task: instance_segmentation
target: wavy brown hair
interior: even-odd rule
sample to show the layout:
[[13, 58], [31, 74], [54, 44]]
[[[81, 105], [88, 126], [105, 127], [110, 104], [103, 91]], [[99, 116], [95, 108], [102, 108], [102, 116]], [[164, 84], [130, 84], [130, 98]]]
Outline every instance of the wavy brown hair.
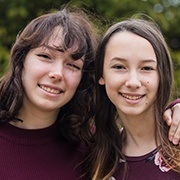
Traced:
[[9, 69], [5, 75], [0, 79], [0, 123], [16, 120], [18, 113], [22, 106], [24, 94], [24, 89], [22, 83], [22, 74], [24, 61], [26, 56], [31, 49], [46, 45], [48, 42], [56, 27], [61, 27], [63, 30], [63, 43], [60, 44], [65, 50], [73, 46], [77, 47], [75, 52], [73, 52], [72, 57], [75, 61], [83, 56], [84, 61], [82, 77], [81, 81], [73, 98], [65, 106], [61, 108], [58, 118], [60, 124], [61, 132], [65, 138], [73, 141], [86, 140], [90, 139], [89, 125], [89, 121], [93, 118], [94, 114], [94, 58], [98, 40], [98, 34], [94, 25], [90, 19], [89, 14], [84, 11], [68, 5], [59, 10], [42, 15], [31, 21], [17, 37], [17, 38], [11, 49]]
[[[154, 103], [155, 108], [156, 130], [156, 137], [160, 138], [162, 153], [163, 158], [166, 163], [173, 167], [173, 170], [180, 172], [180, 151], [179, 147], [172, 144], [168, 139], [168, 132], [169, 128], [166, 124], [162, 118], [163, 113], [169, 99], [171, 95], [171, 90], [173, 82], [173, 73], [172, 62], [168, 48], [164, 38], [157, 24], [152, 21], [143, 19], [136, 18], [132, 18], [115, 24], [109, 28], [103, 37], [99, 45], [97, 52], [95, 64], [96, 69], [95, 73], [96, 83], [96, 112], [95, 121], [96, 127], [95, 142], [92, 148], [92, 152], [88, 160], [90, 164], [89, 173], [87, 176], [94, 180], [105, 180], [111, 177], [118, 167], [119, 161], [124, 158], [122, 152], [122, 148], [126, 140], [126, 135], [125, 131], [120, 132], [119, 128], [116, 122], [117, 118], [117, 112], [115, 107], [108, 97], [106, 93], [105, 86], [99, 85], [98, 81], [102, 77], [103, 71], [104, 58], [107, 45], [109, 41], [115, 34], [123, 31], [127, 31], [135, 34], [148, 40], [152, 46], [156, 55], [158, 63], [157, 68], [158, 66], [159, 77], [160, 81], [156, 99]], [[125, 162], [125, 168], [127, 165]]]

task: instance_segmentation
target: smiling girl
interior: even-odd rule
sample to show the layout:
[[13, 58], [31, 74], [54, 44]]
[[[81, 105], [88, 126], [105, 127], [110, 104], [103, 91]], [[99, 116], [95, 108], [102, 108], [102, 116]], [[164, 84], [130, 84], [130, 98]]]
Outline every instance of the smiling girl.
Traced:
[[124, 179], [129, 180], [153, 180], [151, 179], [161, 180], [180, 179], [180, 148], [179, 144], [175, 145], [168, 139], [168, 133], [169, 127], [163, 122], [163, 112], [170, 98], [173, 81], [172, 61], [165, 41], [158, 27], [154, 22], [141, 19], [130, 19], [118, 23], [109, 28], [102, 39], [97, 52], [96, 63], [97, 107], [97, 111], [95, 120], [96, 126], [95, 143], [92, 148], [92, 153], [90, 159], [90, 177], [94, 180], [120, 180]]
[[19, 35], [11, 50], [10, 66], [8, 72], [1, 78], [0, 85], [0, 175], [0, 179], [8, 180], [12, 179], [25, 180], [61, 180], [72, 180], [79, 179], [82, 174], [82, 169], [79, 165], [83, 159], [83, 153], [84, 149], [80, 143], [84, 141], [87, 142], [90, 138], [90, 127], [89, 129], [90, 120], [94, 115], [93, 88], [94, 84], [93, 71], [92, 72], [95, 51], [98, 40], [98, 36], [87, 15], [82, 10], [65, 7], [58, 11], [43, 15], [31, 21]]

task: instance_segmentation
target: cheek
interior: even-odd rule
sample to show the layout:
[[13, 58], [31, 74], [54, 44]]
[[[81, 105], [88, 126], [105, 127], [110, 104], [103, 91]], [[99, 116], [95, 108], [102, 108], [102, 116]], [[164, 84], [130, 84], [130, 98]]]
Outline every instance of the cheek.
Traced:
[[82, 77], [82, 73], [78, 73], [74, 74], [68, 73], [70, 74], [66, 74], [64, 77], [66, 84], [68, 87], [72, 88], [72, 90], [76, 91], [77, 86], [78, 87]]
[[42, 69], [38, 68], [38, 69], [31, 67], [27, 67], [29, 68], [24, 69], [22, 75], [22, 81], [28, 81], [30, 84], [30, 82], [32, 83], [38, 81], [38, 79], [39, 79], [45, 74], [44, 69], [45, 68], [40, 68]]
[[122, 85], [122, 78], [117, 76], [113, 76], [112, 74], [110, 75], [109, 73], [109, 75], [105, 77], [105, 86], [109, 89], [115, 89], [113, 90], [117, 89], [116, 90]]
[[23, 72], [22, 75], [22, 84], [26, 93], [30, 90], [30, 91], [35, 88], [35, 81], [36, 83], [34, 76], [33, 77], [31, 73], [27, 73]]
[[109, 79], [105, 81], [105, 86], [106, 92], [108, 96], [111, 100], [114, 99], [117, 93], [119, 88], [119, 84], [116, 80], [115, 78], [113, 79]]
[[146, 84], [151, 91], [155, 93], [157, 93], [157, 92], [159, 85], [159, 77], [157, 76], [155, 76], [150, 79], [146, 81]]

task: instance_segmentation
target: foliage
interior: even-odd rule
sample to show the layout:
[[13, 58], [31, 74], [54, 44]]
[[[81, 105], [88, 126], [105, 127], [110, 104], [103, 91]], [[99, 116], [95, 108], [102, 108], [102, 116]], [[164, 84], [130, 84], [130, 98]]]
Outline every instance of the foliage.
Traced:
[[177, 77], [180, 77], [180, 16], [180, 0], [119, 0], [76, 0], [72, 1], [64, 0], [43, 0], [39, 1], [35, 0], [27, 1], [29, 0], [0, 0], [0, 65], [0, 76], [4, 73], [8, 63], [9, 53], [12, 44], [15, 40], [16, 36], [25, 26], [31, 20], [36, 17], [44, 13], [53, 9], [59, 9], [63, 4], [70, 3], [83, 7], [105, 18], [100, 18], [104, 25], [100, 27], [104, 30], [110, 23], [121, 20], [122, 18], [126, 18], [138, 13], [144, 13], [148, 15], [154, 19], [158, 23], [162, 30], [171, 51], [172, 56], [174, 61], [175, 77], [175, 87], [174, 93], [175, 97], [179, 97], [180, 93], [180, 79]]

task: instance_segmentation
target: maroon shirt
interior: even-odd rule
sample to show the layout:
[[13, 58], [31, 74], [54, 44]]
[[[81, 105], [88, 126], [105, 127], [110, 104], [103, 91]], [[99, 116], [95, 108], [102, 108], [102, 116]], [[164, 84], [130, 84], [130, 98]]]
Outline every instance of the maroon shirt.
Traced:
[[[164, 164], [157, 161], [159, 158], [158, 152], [155, 150], [145, 155], [137, 157], [130, 157], [126, 156], [126, 160], [128, 165], [128, 168], [126, 180], [180, 180], [180, 174], [176, 172], [171, 170], [167, 171], [165, 170], [163, 173], [163, 169], [167, 169], [164, 166]], [[123, 179], [123, 175], [124, 167], [123, 168], [124, 162], [120, 162], [120, 164], [119, 168], [115, 174], [113, 176], [115, 180], [121, 180]], [[156, 165], [155, 162], [155, 156], [156, 158]]]
[[169, 108], [171, 108], [178, 103], [180, 103], [180, 98], [177, 99], [173, 101], [167, 106], [166, 110]]
[[76, 180], [80, 178], [81, 172], [80, 166], [77, 165], [81, 162], [82, 153], [81, 150], [81, 146], [78, 144], [71, 144], [59, 137], [58, 132], [56, 125], [43, 129], [35, 130], [28, 130], [17, 128], [7, 123], [0, 125], [0, 179], [3, 180]]

